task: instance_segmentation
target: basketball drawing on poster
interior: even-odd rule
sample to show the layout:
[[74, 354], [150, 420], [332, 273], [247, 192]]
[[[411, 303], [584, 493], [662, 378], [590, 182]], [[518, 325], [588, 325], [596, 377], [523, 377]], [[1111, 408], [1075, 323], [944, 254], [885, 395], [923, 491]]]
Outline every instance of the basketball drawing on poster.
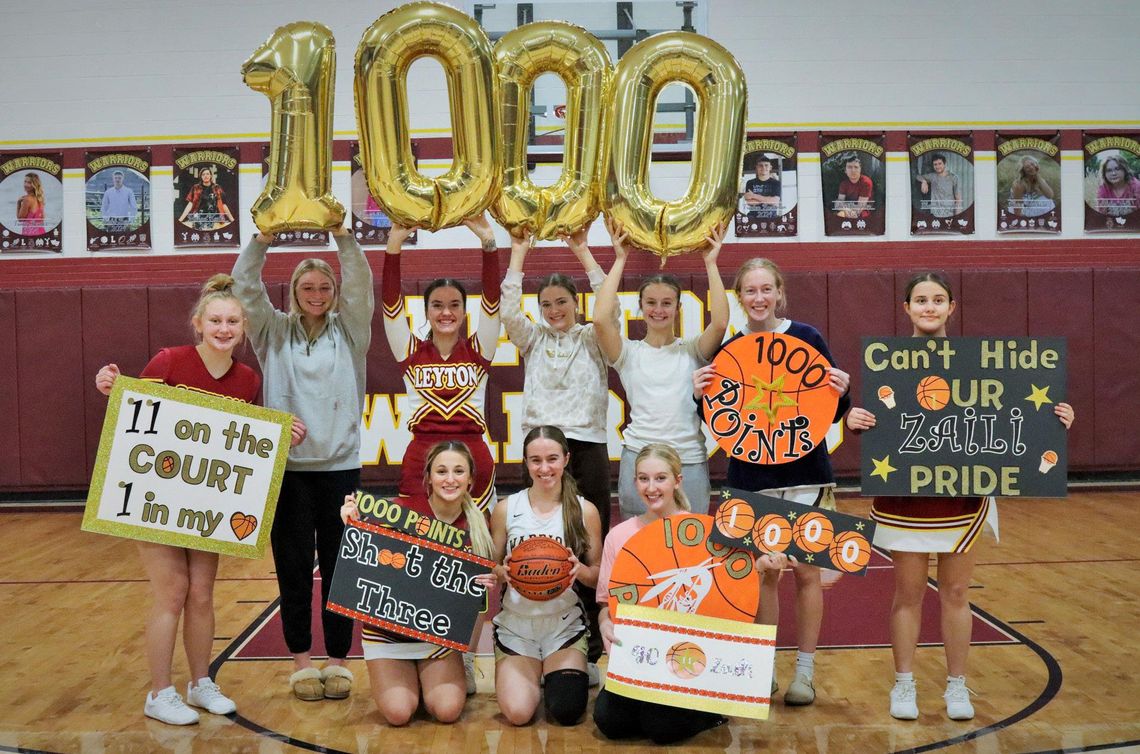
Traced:
[[150, 176], [151, 156], [149, 148], [108, 153], [86, 153], [85, 208], [88, 250], [93, 251], [130, 248], [151, 249], [150, 213], [151, 209]]
[[997, 156], [997, 229], [999, 233], [1027, 232], [1034, 233], [1061, 233], [1061, 181], [1059, 131], [1045, 137], [999, 133], [994, 137]]
[[37, 251], [62, 253], [62, 219], [63, 201], [62, 170], [63, 154], [59, 152], [11, 154], [0, 155], [0, 253]]
[[798, 177], [796, 151], [796, 134], [772, 137], [749, 139], [745, 142], [742, 184], [735, 219], [735, 236], [740, 237], [795, 236], [797, 232]]
[[1140, 229], [1140, 146], [1140, 134], [1097, 134], [1083, 133], [1084, 169], [1085, 230], [1089, 232], [1135, 232]]
[[831, 236], [862, 235], [883, 235], [885, 231], [885, 134], [861, 135], [821, 134], [819, 135], [825, 235]]
[[1058, 338], [941, 338], [924, 340], [911, 338], [865, 338], [863, 342], [863, 403], [877, 408], [877, 430], [862, 435], [862, 495], [867, 496], [987, 496], [1065, 497], [1067, 493], [1067, 439], [1064, 425], [1057, 421], [1052, 408], [1066, 397], [1066, 341]]
[[964, 134], [942, 134], [935, 136], [908, 134], [911, 208], [911, 235], [948, 234], [973, 234], [975, 230], [974, 204], [973, 132]]

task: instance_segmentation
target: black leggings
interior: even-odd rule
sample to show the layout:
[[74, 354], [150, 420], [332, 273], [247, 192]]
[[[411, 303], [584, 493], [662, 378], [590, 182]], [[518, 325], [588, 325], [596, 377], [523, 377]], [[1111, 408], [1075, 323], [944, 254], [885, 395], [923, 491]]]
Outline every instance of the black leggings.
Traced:
[[635, 738], [648, 738], [656, 744], [670, 744], [682, 741], [724, 722], [723, 716], [713, 713], [670, 706], [630, 698], [612, 693], [603, 688], [596, 698], [593, 716], [595, 723], [602, 734], [612, 740]]
[[[327, 601], [344, 526], [339, 516], [345, 495], [355, 492], [359, 485], [360, 468], [340, 471], [304, 472], [285, 471], [271, 534], [271, 542], [281, 600], [280, 606], [284, 637], [290, 652], [294, 654], [310, 652], [312, 643], [311, 620], [312, 607], [314, 539], [321, 578], [322, 607]], [[331, 658], [344, 659], [349, 652], [352, 640], [353, 620], [322, 608], [321, 617], [326, 654]]]
[[[611, 483], [609, 454], [606, 444], [582, 441], [568, 438], [567, 442], [570, 449], [570, 461], [569, 470], [578, 485], [580, 495], [594, 504], [598, 508], [601, 524], [601, 535], [603, 542], [609, 530], [611, 506]], [[588, 661], [596, 663], [604, 652], [598, 620], [598, 606], [595, 589], [576, 581], [574, 587], [583, 605], [590, 636], [588, 642]]]

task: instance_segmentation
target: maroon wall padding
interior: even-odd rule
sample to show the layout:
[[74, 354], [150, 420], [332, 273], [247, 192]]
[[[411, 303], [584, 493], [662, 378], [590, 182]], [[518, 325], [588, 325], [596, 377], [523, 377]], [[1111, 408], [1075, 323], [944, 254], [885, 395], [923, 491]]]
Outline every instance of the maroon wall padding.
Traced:
[[1027, 329], [1027, 296], [1025, 271], [1016, 270], [969, 270], [961, 272], [961, 280], [957, 295], [958, 304], [953, 317], [961, 322], [961, 334], [965, 336], [983, 336], [998, 333], [1011, 336], [1025, 336]]
[[151, 356], [147, 323], [151, 321], [148, 304], [148, 291], [144, 288], [87, 288], [82, 290], [82, 378], [84, 406], [86, 421], [86, 471], [89, 478], [93, 470], [103, 423], [107, 407], [107, 398], [95, 388], [94, 378], [99, 369], [105, 365], [115, 363], [123, 375], [137, 377]]
[[[1068, 435], [1068, 462], [1069, 466], [1094, 467], [1100, 463], [1097, 457], [1097, 413], [1094, 409], [1098, 399], [1095, 388], [1097, 374], [1096, 353], [1099, 346], [1088, 325], [1094, 319], [1094, 279], [1090, 270], [1060, 270], [1056, 271], [1029, 271], [1027, 275], [1028, 289], [1028, 335], [1032, 337], [1065, 337], [1067, 348], [1067, 385], [1065, 400], [1073, 406], [1077, 417]], [[1132, 370], [1140, 364], [1140, 357], [1131, 356]], [[1134, 301], [1140, 303], [1140, 289], [1133, 289]], [[1140, 461], [1140, 452], [1132, 457], [1133, 463]], [[1133, 323], [1140, 322], [1134, 313]]]
[[1137, 469], [1140, 464], [1140, 341], [1140, 318], [1136, 315], [1140, 304], [1140, 270], [1096, 270], [1094, 274], [1094, 311], [1092, 328], [1083, 327], [1095, 341], [1094, 365], [1095, 383], [1092, 391], [1095, 433], [1094, 438], [1096, 466], [1106, 468]]
[[87, 485], [82, 335], [81, 290], [39, 289], [17, 292], [16, 307], [22, 326], [17, 329], [15, 355], [19, 370], [17, 384], [20, 442], [20, 486], [27, 489], [79, 489]]
[[17, 330], [19, 323], [16, 316], [16, 292], [9, 290], [0, 290], [0, 353], [9, 354], [10, 358], [0, 359], [0, 415], [5, 419], [5, 440], [0, 445], [0, 488], [17, 488], [20, 484], [21, 433], [20, 428], [18, 378], [18, 359], [10, 357], [16, 354]]

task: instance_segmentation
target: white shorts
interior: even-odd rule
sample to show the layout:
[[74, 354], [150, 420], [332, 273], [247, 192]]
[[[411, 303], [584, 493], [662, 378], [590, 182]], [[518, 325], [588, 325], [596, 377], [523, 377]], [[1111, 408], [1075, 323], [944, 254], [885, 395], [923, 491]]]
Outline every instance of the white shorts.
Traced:
[[515, 655], [530, 657], [541, 661], [563, 649], [572, 648], [586, 655], [589, 632], [584, 622], [581, 609], [575, 605], [567, 613], [550, 616], [527, 616], [503, 610], [493, 618], [496, 657]]
[[836, 511], [836, 503], [833, 485], [803, 485], [794, 487], [768, 489], [758, 491], [762, 494], [781, 499], [804, 506], [819, 507], [825, 510]]
[[422, 641], [404, 642], [382, 642], [363, 640], [362, 645], [364, 660], [390, 659], [395, 660], [415, 660], [432, 659], [446, 656], [454, 651], [448, 648]]

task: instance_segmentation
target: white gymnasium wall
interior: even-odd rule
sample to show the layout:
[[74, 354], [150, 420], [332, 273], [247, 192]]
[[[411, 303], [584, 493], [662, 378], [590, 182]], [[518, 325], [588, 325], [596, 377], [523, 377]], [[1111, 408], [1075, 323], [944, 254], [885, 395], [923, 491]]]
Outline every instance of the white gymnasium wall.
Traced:
[[[733, 52], [744, 66], [750, 89], [748, 122], [753, 131], [974, 128], [1140, 128], [1140, 51], [1134, 36], [1140, 25], [1140, 3], [1129, 0], [1013, 0], [940, 3], [905, 0], [844, 1], [702, 0], [697, 25]], [[269, 121], [269, 100], [245, 87], [238, 71], [243, 60], [281, 23], [304, 19], [322, 21], [334, 31], [339, 45], [334, 126], [338, 140], [357, 135], [352, 96], [353, 56], [362, 31], [397, 2], [352, 0], [320, 4], [290, 0], [172, 2], [168, 0], [48, 0], [38, 3], [0, 2], [0, 150], [266, 140]], [[420, 61], [411, 73], [412, 126], [416, 136], [447, 136], [450, 123], [442, 69], [433, 61]], [[823, 241], [818, 154], [800, 155], [800, 237], [785, 242]], [[904, 152], [888, 155], [888, 240], [909, 240], [907, 163]], [[87, 256], [82, 218], [83, 171], [71, 168], [65, 175], [65, 256]], [[1064, 237], [1082, 237], [1081, 155], [1067, 150], [1062, 161]], [[995, 238], [994, 156], [986, 151], [976, 155], [978, 239]], [[652, 184], [661, 195], [680, 195], [687, 180], [688, 165], [656, 166]], [[153, 207], [169, 207], [173, 200], [171, 169], [159, 166], [152, 173]], [[172, 213], [158, 210], [151, 221], [157, 254], [171, 254]], [[241, 209], [244, 218], [260, 188], [260, 167], [246, 164], [242, 170]], [[469, 246], [467, 230], [422, 234], [421, 247]], [[334, 191], [347, 203], [350, 197], [348, 164], [334, 165]], [[597, 4], [563, 3], [582, 6], [583, 20], [597, 14]], [[605, 246], [605, 234], [596, 226], [590, 241]], [[546, 83], [544, 97], [557, 99], [557, 84]], [[499, 3], [495, 13], [513, 13], [513, 4]], [[425, 172], [445, 170], [439, 162], [425, 165]], [[535, 16], [551, 17], [546, 2]], [[540, 168], [539, 184], [554, 179]]]

